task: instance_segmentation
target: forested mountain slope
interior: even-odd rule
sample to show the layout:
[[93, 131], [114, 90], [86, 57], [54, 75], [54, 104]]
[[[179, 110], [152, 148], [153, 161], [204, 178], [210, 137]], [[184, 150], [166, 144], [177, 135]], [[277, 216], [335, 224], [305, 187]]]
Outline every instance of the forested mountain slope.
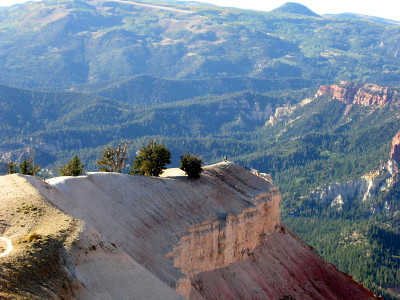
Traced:
[[35, 88], [69, 88], [82, 84], [124, 80], [134, 75], [145, 74], [174, 79], [183, 78], [188, 79], [238, 77], [244, 76], [267, 79], [298, 78], [336, 81], [341, 80], [373, 81], [385, 85], [399, 82], [399, 68], [398, 39], [400, 32], [399, 26], [385, 26], [378, 23], [359, 20], [336, 19], [289, 13], [285, 10], [267, 13], [197, 5], [151, 2], [147, 3], [130, 1], [72, 1], [48, 0], [0, 9], [0, 60], [2, 67], [0, 82], [13, 86]]
[[[354, 182], [381, 167], [388, 159], [393, 137], [400, 129], [399, 107], [400, 63], [398, 49], [400, 45], [400, 26], [393, 21], [353, 15], [319, 16], [306, 8], [292, 3], [271, 12], [260, 12], [218, 7], [205, 4], [174, 1], [89, 1], [48, 0], [0, 8], [0, 129], [2, 133], [0, 144], [1, 171], [6, 172], [5, 164], [11, 160], [18, 163], [34, 149], [36, 162], [42, 165], [42, 176], [51, 176], [74, 155], [79, 155], [87, 171], [98, 171], [96, 160], [104, 147], [126, 139], [131, 142], [129, 151], [132, 155], [152, 138], [171, 148], [173, 166], [177, 166], [180, 155], [187, 151], [201, 155], [206, 163], [219, 162], [225, 157], [249, 168], [255, 168], [271, 174], [283, 195], [282, 212], [285, 221], [323, 255], [360, 281], [381, 294], [400, 285], [397, 259], [400, 255], [400, 245], [395, 241], [400, 231], [397, 209], [398, 187], [393, 185], [390, 194], [393, 211], [346, 205], [339, 211], [336, 206], [324, 205], [314, 199], [312, 192], [344, 182]], [[378, 193], [372, 200], [374, 207], [384, 208], [383, 195]], [[359, 257], [369, 258], [360, 262]]]

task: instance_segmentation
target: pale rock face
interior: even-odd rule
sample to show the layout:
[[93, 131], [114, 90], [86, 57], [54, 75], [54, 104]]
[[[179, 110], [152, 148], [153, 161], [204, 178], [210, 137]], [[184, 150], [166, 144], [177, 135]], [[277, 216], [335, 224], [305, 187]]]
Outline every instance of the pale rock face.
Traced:
[[[53, 193], [53, 197], [61, 195], [42, 181], [34, 177], [16, 175], [0, 176], [0, 237], [6, 237], [13, 245], [12, 252], [0, 258], [0, 299], [62, 299], [73, 300], [82, 299], [86, 300], [109, 299], [132, 299], [133, 294], [136, 299], [173, 300], [183, 299], [180, 295], [124, 252], [121, 248], [110, 242], [95, 230], [82, 221], [78, 220], [63, 212], [49, 202], [40, 191], [45, 191]], [[34, 235], [38, 238], [33, 242], [26, 239], [30, 235]], [[18, 261], [23, 262], [19, 266]], [[19, 272], [17, 277], [15, 271]]]
[[339, 195], [335, 197], [335, 198], [331, 203], [331, 207], [336, 209], [337, 211], [341, 211], [343, 208], [344, 202], [342, 197], [341, 194], [337, 194]]
[[[27, 176], [31, 184], [29, 192], [35, 195], [37, 203], [46, 202], [54, 212], [51, 219], [41, 220], [40, 234], [48, 230], [53, 220], [69, 226], [79, 223], [80, 227], [72, 227], [68, 243], [60, 246], [65, 253], [59, 273], [66, 275], [72, 283], [63, 294], [57, 294], [60, 287], [54, 287], [53, 292], [58, 296], [72, 295], [64, 299], [133, 299], [179, 299], [183, 296], [188, 299], [280, 299], [289, 296], [296, 299], [375, 299], [374, 295], [316, 255], [312, 248], [306, 245], [279, 221], [279, 193], [268, 175], [227, 162], [205, 167], [200, 179], [195, 181], [179, 174], [163, 178], [124, 175], [113, 173], [92, 173], [86, 176], [52, 178], [45, 183]], [[27, 227], [20, 228], [19, 218], [7, 213], [5, 233], [12, 239]], [[25, 203], [24, 194], [18, 191], [16, 197]], [[65, 230], [61, 227], [56, 231], [65, 234]], [[41, 219], [35, 215], [35, 222]]]
[[286, 105], [286, 106], [281, 107], [277, 107], [275, 111], [274, 115], [271, 115], [269, 120], [264, 124], [266, 125], [271, 125], [273, 126], [284, 116], [292, 114], [297, 107], [297, 106]]
[[[359, 200], [365, 203], [371, 200], [372, 197], [381, 191], [388, 191], [399, 179], [399, 167], [398, 167], [400, 155], [400, 132], [398, 132], [392, 140], [392, 147], [389, 160], [385, 163], [381, 163], [381, 166], [377, 169], [370, 172], [357, 179], [345, 182], [338, 182], [318, 187], [309, 194], [310, 199], [318, 203], [330, 203], [331, 207], [340, 208], [347, 202]], [[389, 204], [385, 203], [383, 208], [386, 212], [392, 210]], [[373, 213], [377, 210], [374, 204], [370, 202], [370, 208]]]
[[[355, 180], [344, 182], [338, 182], [322, 186], [317, 188], [310, 193], [309, 198], [313, 201], [320, 203], [330, 203], [331, 207], [337, 207], [339, 199], [341, 203], [340, 208], [344, 203], [359, 200], [367, 202], [380, 191], [389, 190], [397, 179], [397, 167], [393, 167], [397, 163], [390, 159], [386, 164], [382, 165], [380, 169], [375, 170]], [[374, 210], [373, 205], [370, 209]]]
[[273, 115], [274, 111], [270, 103], [263, 105], [258, 102], [254, 102], [244, 99], [239, 100], [228, 100], [221, 102], [216, 111], [215, 112], [215, 116], [221, 116], [230, 114], [230, 110], [235, 109], [233, 110], [240, 111], [240, 113], [249, 120], [265, 122], [271, 115]]
[[234, 216], [222, 216], [218, 219], [213, 220], [191, 227], [188, 231], [187, 235], [183, 236], [178, 245], [169, 255], [174, 258], [174, 266], [180, 269], [183, 274], [190, 275], [194, 275], [202, 272], [211, 271], [232, 264], [241, 259], [249, 257], [252, 252], [260, 243], [260, 238], [271, 235], [279, 224], [279, 194], [277, 191], [272, 194], [262, 194], [255, 200], [259, 203], [254, 207], [248, 208], [238, 215]]
[[[143, 261], [146, 267], [164, 281], [172, 284], [180, 279], [181, 271], [174, 264], [182, 266], [169, 255], [175, 246], [190, 244], [190, 249], [195, 249], [194, 244], [189, 243], [192, 230], [205, 242], [203, 252], [218, 252], [219, 247], [215, 235], [220, 233], [213, 226], [222, 226], [219, 222], [222, 216], [226, 216], [225, 228], [220, 230], [226, 235], [226, 261], [221, 260], [222, 255], [216, 255], [206, 262], [215, 264], [212, 269], [220, 264], [225, 265], [233, 261], [229, 256], [238, 255], [243, 249], [254, 248], [257, 241], [250, 226], [260, 226], [259, 230], [271, 230], [279, 221], [279, 194], [276, 188], [264, 178], [253, 174], [243, 167], [227, 162], [205, 168], [200, 180], [192, 181], [185, 177], [155, 178], [140, 176], [126, 176], [119, 174], [94, 173], [84, 178], [56, 178], [49, 181], [60, 194], [56, 196], [45, 191], [55, 204], [78, 218], [83, 219], [102, 234], [121, 247], [137, 261]], [[211, 267], [199, 263], [195, 265], [184, 265], [183, 269], [202, 269]], [[186, 258], [187, 262], [196, 260], [190, 255]], [[238, 221], [242, 229], [234, 226]], [[249, 218], [254, 211], [255, 218]], [[249, 239], [248, 243], [241, 239]], [[260, 213], [264, 218], [257, 217]], [[233, 245], [236, 240], [238, 245]]]

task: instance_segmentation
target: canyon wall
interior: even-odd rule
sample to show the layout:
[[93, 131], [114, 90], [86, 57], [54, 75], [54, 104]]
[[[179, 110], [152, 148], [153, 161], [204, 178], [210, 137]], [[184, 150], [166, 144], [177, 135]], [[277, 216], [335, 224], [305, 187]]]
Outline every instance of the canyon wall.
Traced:
[[392, 146], [390, 155], [391, 159], [395, 161], [399, 164], [400, 162], [400, 130], [395, 136], [392, 141]]
[[[257, 243], [252, 230], [257, 226], [258, 234], [265, 234], [279, 222], [279, 192], [266, 177], [257, 176], [244, 168], [235, 164], [227, 162], [207, 167], [199, 180], [193, 181], [181, 176], [176, 177], [156, 178], [141, 176], [128, 176], [120, 174], [93, 173], [83, 178], [56, 178], [49, 181], [53, 188], [49, 190], [38, 186], [56, 205], [78, 218], [82, 219], [125, 251], [137, 261], [141, 261], [148, 269], [170, 285], [175, 285], [182, 276], [181, 270], [175, 266], [175, 260], [170, 253], [183, 242], [185, 236], [190, 236], [190, 231], [204, 233], [202, 240], [204, 253], [218, 253], [222, 248], [222, 237], [217, 235], [224, 233], [229, 242], [225, 242], [224, 256], [235, 256], [225, 261], [221, 259], [222, 253], [202, 263], [191, 253], [183, 269], [197, 269], [202, 270], [209, 268], [208, 263], [213, 263], [212, 268], [230, 263], [239, 258], [238, 254], [244, 249], [255, 247]], [[265, 218], [257, 217], [260, 213]], [[242, 228], [234, 225], [240, 223]], [[236, 239], [238, 246], [233, 245]]]
[[244, 210], [238, 215], [233, 215], [222, 216], [218, 219], [208, 221], [190, 228], [187, 234], [182, 237], [179, 243], [169, 255], [174, 258], [174, 266], [180, 269], [182, 273], [189, 275], [193, 275], [201, 272], [210, 271], [230, 265], [241, 259], [251, 257], [253, 251], [260, 243], [262, 237], [271, 235], [279, 224], [279, 195], [277, 192], [273, 194], [262, 194], [258, 197], [256, 206]]
[[[177, 293], [189, 299], [375, 299], [374, 295], [324, 261], [279, 221], [279, 192], [268, 175], [253, 171], [229, 162], [205, 167], [200, 180], [190, 180], [180, 172], [170, 171], [168, 177], [159, 178], [108, 173], [93, 173], [79, 177], [57, 177], [44, 182], [29, 176], [25, 177], [39, 196], [60, 213], [60, 220], [77, 220], [81, 225], [68, 242], [59, 246], [63, 254], [59, 266], [68, 271], [71, 284], [66, 292], [76, 299], [127, 299], [133, 297], [140, 299], [180, 299]], [[15, 229], [21, 230], [11, 212], [6, 212], [7, 228], [5, 232], [11, 237]], [[46, 226], [37, 233], [42, 234], [53, 227], [51, 222], [46, 222]], [[17, 194], [21, 202], [26, 203], [23, 194]], [[60, 283], [60, 287], [52, 289], [57, 293], [64, 286]], [[36, 283], [36, 288], [47, 283]], [[42, 217], [35, 214], [36, 221]]]
[[399, 92], [391, 88], [387, 87], [382, 87], [375, 84], [364, 84], [354, 83], [342, 81], [338, 84], [332, 85], [321, 86], [316, 94], [316, 98], [317, 97], [328, 94], [333, 96], [336, 99], [348, 105], [352, 104], [356, 104], [366, 106], [376, 106], [381, 105], [392, 104], [399, 105], [400, 101], [400, 97]]
[[386, 162], [381, 162], [379, 168], [376, 169], [356, 179], [344, 182], [337, 182], [321, 186], [315, 189], [309, 194], [308, 198], [316, 203], [327, 204], [336, 209], [341, 210], [343, 205], [347, 202], [357, 201], [361, 201], [369, 204], [371, 212], [386, 210], [387, 211], [391, 209], [388, 203], [384, 203], [383, 207], [379, 207], [374, 203], [368, 203], [371, 199], [380, 192], [389, 191], [393, 185], [399, 181], [400, 144], [400, 132], [398, 132], [392, 140], [392, 146], [389, 158]]

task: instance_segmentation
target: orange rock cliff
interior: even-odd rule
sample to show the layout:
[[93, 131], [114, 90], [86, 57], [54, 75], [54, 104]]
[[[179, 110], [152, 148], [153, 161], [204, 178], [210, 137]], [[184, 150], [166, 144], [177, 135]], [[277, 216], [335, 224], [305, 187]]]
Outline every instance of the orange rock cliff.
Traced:
[[320, 96], [328, 94], [332, 95], [336, 99], [348, 105], [353, 104], [357, 104], [367, 106], [375, 106], [389, 104], [399, 104], [400, 97], [397, 91], [388, 87], [382, 87], [375, 84], [364, 84], [352, 83], [343, 81], [338, 84], [332, 85], [321, 86], [317, 92], [316, 96]]
[[397, 162], [399, 165], [400, 163], [400, 130], [395, 136], [392, 141], [391, 158]]

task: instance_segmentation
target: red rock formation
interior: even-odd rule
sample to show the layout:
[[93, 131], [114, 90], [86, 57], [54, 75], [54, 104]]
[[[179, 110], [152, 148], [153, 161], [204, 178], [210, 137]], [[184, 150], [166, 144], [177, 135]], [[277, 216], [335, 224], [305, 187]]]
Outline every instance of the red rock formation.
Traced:
[[389, 103], [396, 103], [398, 106], [400, 102], [400, 96], [398, 92], [392, 89], [387, 87], [383, 87], [373, 84], [367, 84], [363, 85], [354, 83], [345, 82], [341, 82], [336, 85], [325, 86], [321, 86], [316, 95], [316, 96], [320, 96], [328, 94], [332, 95], [336, 99], [348, 105], [355, 104], [367, 106], [372, 106], [385, 105]]
[[400, 163], [400, 130], [395, 136], [392, 141], [392, 147], [390, 157], [397, 162]]
[[177, 291], [189, 299], [203, 300], [208, 299], [300, 299], [304, 300], [319, 299], [338, 299], [347, 300], [360, 299], [375, 299], [374, 294], [368, 291], [361, 285], [354, 282], [350, 276], [337, 270], [333, 265], [325, 262], [314, 253], [312, 248], [303, 243], [297, 236], [284, 227], [279, 227], [272, 235], [262, 238], [260, 245], [251, 252], [251, 257], [237, 262], [226, 267], [207, 272], [200, 273], [180, 280]]
[[203, 168], [202, 178], [195, 182], [188, 180], [184, 177], [153, 178], [149, 177], [99, 173], [80, 178], [56, 178], [48, 182], [53, 186], [39, 186], [41, 192], [61, 209], [84, 221], [169, 286], [176, 286], [178, 293], [189, 299], [277, 299], [285, 298], [294, 299], [374, 299], [373, 295], [346, 275], [325, 262], [297, 237], [281, 224], [279, 218], [279, 193], [267, 175], [249, 171], [235, 164], [227, 162]]
[[361, 85], [347, 82], [341, 82], [337, 85], [323, 86], [321, 86], [317, 93], [317, 96], [326, 95], [324, 94], [329, 94], [333, 95], [334, 98], [347, 104], [351, 104], [358, 90], [360, 89]]
[[230, 265], [241, 259], [248, 258], [252, 252], [260, 243], [260, 238], [272, 234], [279, 223], [279, 208], [280, 196], [276, 189], [272, 194], [268, 193], [260, 195], [257, 200], [259, 203], [257, 206], [246, 209], [237, 216], [227, 216], [198, 225], [194, 226], [189, 230], [189, 234], [183, 237], [178, 245], [169, 256], [174, 257], [174, 266], [178, 268], [185, 274], [190, 275], [213, 270]]

